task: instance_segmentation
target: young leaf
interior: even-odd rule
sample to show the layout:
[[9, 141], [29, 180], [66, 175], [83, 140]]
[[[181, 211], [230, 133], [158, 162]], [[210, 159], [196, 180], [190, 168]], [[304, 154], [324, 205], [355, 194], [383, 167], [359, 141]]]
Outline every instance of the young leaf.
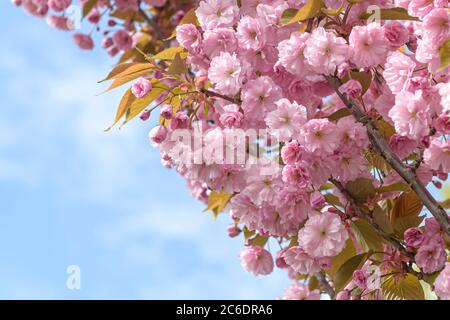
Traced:
[[379, 193], [394, 192], [409, 191], [411, 190], [409, 186], [406, 184], [401, 182], [397, 182], [399, 183], [396, 183], [378, 188], [377, 191]]
[[357, 180], [351, 181], [346, 184], [346, 189], [350, 194], [355, 201], [356, 204], [362, 204], [366, 202], [370, 198], [374, 197], [376, 194], [376, 190], [373, 185], [371, 180], [363, 178], [358, 178]]
[[421, 201], [414, 192], [403, 192], [397, 199], [393, 208], [390, 213], [390, 220], [393, 225], [395, 220], [401, 217], [410, 216], [415, 216], [417, 217], [422, 210], [423, 206]]
[[351, 111], [347, 108], [345, 107], [338, 110], [332, 114], [327, 117], [330, 121], [336, 121], [342, 118], [352, 115]]
[[134, 73], [146, 70], [152, 70], [153, 66], [152, 64], [148, 63], [122, 63], [115, 66], [112, 71], [108, 74], [106, 78], [98, 82], [101, 83], [108, 80], [124, 77], [128, 75], [130, 75]]
[[222, 191], [212, 191], [208, 199], [208, 206], [206, 210], [211, 210], [213, 213], [214, 217], [218, 217], [216, 216], [221, 212], [222, 212], [226, 205], [228, 203], [232, 196], [232, 194]]
[[82, 16], [83, 18], [87, 16], [94, 7], [95, 7], [99, 0], [89, 0], [83, 5]]
[[188, 69], [186, 62], [186, 61], [181, 58], [180, 53], [177, 53], [167, 72], [172, 75], [181, 74], [186, 73]]
[[342, 251], [336, 256], [332, 258], [331, 268], [327, 269], [326, 271], [329, 276], [330, 276], [333, 280], [335, 276], [340, 267], [348, 260], [352, 257], [356, 255], [356, 250], [352, 240], [348, 239], [346, 242], [346, 245]]
[[[419, 21], [418, 17], [414, 17], [409, 15], [407, 10], [406, 9], [397, 7], [398, 8], [396, 8], [377, 9], [381, 11], [380, 12], [381, 20], [406, 20]], [[365, 20], [371, 17], [372, 13], [366, 12], [360, 16], [360, 19]]]
[[450, 39], [449, 39], [441, 46], [439, 51], [440, 55], [440, 64], [439, 71], [441, 71], [450, 66]]
[[400, 238], [403, 239], [404, 235], [404, 232], [408, 229], [414, 227], [418, 227], [423, 221], [425, 217], [426, 216], [421, 216], [409, 215], [411, 216], [406, 216], [397, 218], [394, 223], [393, 226], [395, 234]]
[[118, 108], [116, 112], [116, 116], [114, 121], [112, 125], [104, 131], [109, 131], [126, 113], [129, 108], [135, 99], [136, 99], [134, 95], [132, 94], [131, 89], [128, 89], [124, 95], [121, 100]]
[[267, 242], [269, 238], [269, 236], [263, 236], [259, 234], [252, 239], [251, 240], [252, 245], [258, 246], [260, 247], [264, 247]]
[[284, 11], [281, 17], [281, 24], [283, 25], [287, 25], [293, 18], [296, 15], [298, 10], [297, 9], [289, 8]]
[[176, 55], [179, 54], [184, 58], [187, 56], [184, 48], [180, 47], [172, 47], [167, 49], [166, 49], [151, 57], [151, 59], [160, 60], [171, 60], [175, 59]]
[[387, 212], [382, 209], [379, 205], [375, 205], [373, 212], [373, 218], [376, 223], [386, 232], [390, 234], [394, 232], [394, 230], [389, 220], [389, 218]]
[[354, 221], [350, 224], [355, 235], [356, 239], [360, 246], [364, 251], [369, 251], [370, 249], [378, 252], [382, 250], [382, 239], [377, 232], [367, 221], [362, 219], [357, 219], [359, 220]]
[[352, 278], [354, 271], [362, 267], [365, 262], [370, 256], [372, 252], [368, 251], [370, 252], [360, 254], [352, 257], [348, 260], [340, 267], [335, 276], [334, 281], [336, 292], [338, 292], [345, 288], [345, 287], [349, 282]]
[[294, 16], [285, 24], [290, 24], [305, 20], [310, 19], [315, 17], [321, 13], [321, 9], [325, 7], [324, 1], [320, 0], [308, 0], [308, 2], [298, 10]]
[[382, 284], [382, 289], [383, 297], [387, 300], [424, 300], [425, 297], [423, 289], [418, 279], [414, 275], [407, 273], [404, 277], [396, 274], [390, 275], [386, 277]]

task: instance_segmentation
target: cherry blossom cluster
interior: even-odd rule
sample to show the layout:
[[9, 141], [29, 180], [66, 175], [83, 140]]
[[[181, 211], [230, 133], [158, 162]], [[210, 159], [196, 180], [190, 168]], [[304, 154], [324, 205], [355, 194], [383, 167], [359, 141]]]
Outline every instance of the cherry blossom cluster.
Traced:
[[[257, 275], [269, 275], [276, 266], [287, 271], [292, 279], [297, 280], [315, 276], [333, 267], [333, 261], [355, 237], [351, 222], [358, 219], [353, 203], [335, 186], [325, 192], [323, 187], [331, 179], [343, 185], [358, 179], [368, 179], [376, 188], [401, 182], [403, 178], [394, 170], [377, 171], [368, 156], [374, 151], [365, 126], [349, 114], [333, 117], [347, 107], [340, 95], [361, 105], [367, 118], [378, 121], [393, 131], [387, 137], [389, 146], [406, 167], [413, 167], [421, 183], [440, 187], [450, 171], [450, 142], [446, 139], [450, 133], [450, 84], [449, 68], [440, 68], [440, 49], [450, 38], [450, 14], [448, 1], [365, 1], [347, 6], [344, 19], [311, 19], [308, 24], [282, 24], [282, 18], [287, 9], [301, 9], [307, 2], [290, 0], [240, 1], [240, 7], [235, 0], [201, 0], [196, 13], [198, 24], [183, 24], [176, 28], [178, 42], [188, 53], [187, 61], [198, 86], [210, 84], [206, 94], [210, 99], [194, 101], [192, 111], [178, 110], [175, 114], [167, 103], [161, 110], [161, 117], [167, 120], [167, 125], [160, 124], [150, 132], [150, 140], [161, 149], [163, 165], [175, 168], [186, 179], [194, 197], [207, 203], [210, 192], [220, 190], [233, 194], [227, 207], [234, 222], [228, 231], [233, 238], [243, 230], [258, 235], [253, 239], [248, 239], [240, 257], [244, 269]], [[372, 273], [364, 269], [357, 270], [345, 290], [338, 294], [338, 298], [383, 298], [379, 287], [366, 296], [368, 275], [379, 277], [394, 270], [404, 274], [404, 264], [415, 263], [422, 275], [442, 271], [448, 258], [444, 233], [435, 218], [427, 218], [425, 226], [409, 228], [404, 235], [404, 243], [409, 257], [386, 244], [380, 273]], [[264, 151], [276, 149], [278, 165], [268, 174], [261, 163], [230, 164], [216, 161], [210, 152], [204, 152], [201, 163], [185, 163], [173, 151], [180, 128], [194, 135], [195, 129], [203, 132], [203, 139], [196, 147], [186, 142], [182, 148], [192, 155], [196, 153], [199, 145], [206, 146], [223, 139], [227, 133], [253, 129], [264, 130], [267, 134], [254, 141], [244, 138], [226, 144], [225, 149], [235, 150], [242, 145], [255, 143]], [[367, 21], [359, 18], [373, 4], [383, 9], [404, 7], [413, 21]], [[319, 298], [317, 291], [310, 291], [299, 281], [287, 289], [285, 298]], [[442, 298], [448, 297], [448, 271], [443, 271], [436, 284], [436, 293]], [[280, 252], [269, 252], [264, 245], [252, 243], [258, 237], [275, 239], [281, 246]], [[401, 192], [392, 192], [370, 199], [370, 205], [390, 197], [395, 199]], [[368, 74], [371, 80], [367, 88], [357, 77], [348, 77], [353, 73]], [[338, 9], [342, 1], [324, 1], [328, 9]], [[330, 194], [338, 198], [342, 206], [331, 205], [327, 199]], [[330, 76], [342, 83], [336, 92], [329, 81]], [[368, 260], [365, 265], [369, 267], [373, 264]]]
[[[230, 237], [244, 236], [245, 244], [240, 256], [242, 268], [255, 275], [270, 275], [275, 267], [285, 270], [294, 283], [285, 290], [284, 299], [319, 299], [323, 293], [340, 300], [406, 298], [425, 298], [421, 283], [428, 283], [439, 299], [450, 299], [450, 267], [448, 260], [450, 221], [443, 201], [442, 206], [428, 190], [442, 188], [450, 170], [450, 8], [449, 0], [317, 0], [204, 0], [198, 1], [98, 0], [85, 18], [104, 34], [102, 45], [113, 56], [122, 51], [120, 62], [138, 62], [137, 69], [120, 79], [132, 77], [134, 81], [122, 100], [118, 112], [129, 121], [130, 114], [138, 114], [143, 121], [148, 120], [153, 110], [159, 108], [159, 124], [150, 131], [149, 138], [161, 153], [162, 164], [177, 171], [186, 180], [193, 197], [204, 202], [213, 213], [228, 212], [233, 222], [227, 230]], [[50, 25], [60, 29], [71, 29], [64, 11], [71, 5], [71, 0], [12, 0], [33, 15], [47, 18]], [[141, 45], [142, 36], [149, 35], [155, 49], [176, 25], [176, 43], [166, 42], [166, 49], [154, 56], [155, 51]], [[75, 41], [81, 49], [93, 49], [94, 43], [89, 34], [74, 33]], [[115, 11], [140, 14], [140, 19], [119, 15]], [[109, 12], [109, 20], [100, 25], [104, 12]], [[139, 55], [126, 55], [137, 46]]]
[[[113, 57], [120, 53], [128, 52], [136, 46], [139, 42], [155, 33], [155, 25], [158, 29], [155, 40], [163, 40], [158, 38], [161, 34], [168, 35], [179, 22], [190, 7], [193, 1], [183, 1], [179, 4], [175, 1], [161, 0], [101, 0], [95, 1], [85, 0], [11, 0], [14, 5], [23, 7], [26, 12], [36, 17], [45, 19], [50, 26], [63, 31], [74, 31], [73, 38], [76, 45], [83, 50], [92, 50], [95, 45], [93, 34], [95, 32], [99, 33], [102, 39], [101, 46], [109, 56]], [[85, 21], [92, 26], [90, 33], [84, 33], [76, 29], [81, 20]], [[142, 28], [146, 23], [145, 18], [147, 11], [157, 18], [154, 25]], [[84, 9], [89, 6], [89, 10]]]

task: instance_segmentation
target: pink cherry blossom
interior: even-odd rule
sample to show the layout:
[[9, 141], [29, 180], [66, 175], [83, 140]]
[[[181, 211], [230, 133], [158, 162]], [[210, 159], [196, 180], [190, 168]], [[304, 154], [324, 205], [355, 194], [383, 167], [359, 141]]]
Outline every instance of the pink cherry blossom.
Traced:
[[420, 228], [414, 227], [415, 228], [410, 228], [405, 231], [404, 236], [405, 241], [408, 247], [417, 248], [419, 248], [422, 243], [423, 243], [425, 238]]
[[450, 172], [450, 141], [441, 141], [435, 138], [431, 141], [430, 145], [424, 152], [424, 161], [433, 169], [437, 170], [441, 170], [444, 172]]
[[192, 24], [184, 24], [176, 27], [176, 38], [180, 45], [186, 49], [191, 52], [198, 52], [202, 40], [202, 36], [197, 27]]
[[344, 94], [350, 99], [356, 99], [361, 96], [362, 90], [362, 86], [360, 82], [356, 80], [351, 79], [344, 84], [339, 88], [339, 91]]
[[260, 49], [265, 46], [266, 42], [266, 34], [263, 26], [260, 21], [254, 18], [246, 16], [242, 18], [239, 22], [237, 27], [237, 31], [236, 35], [238, 40], [239, 46], [245, 49], [250, 49], [255, 51]]
[[285, 293], [283, 297], [284, 300], [320, 300], [320, 291], [317, 289], [310, 291], [307, 286], [299, 283], [294, 283], [289, 286], [285, 289]]
[[91, 37], [91, 36], [80, 33], [75, 33], [73, 36], [76, 44], [80, 49], [87, 50], [92, 50], [94, 47], [94, 43]]
[[295, 140], [288, 143], [284, 146], [283, 147], [281, 151], [281, 156], [285, 164], [294, 164], [300, 160], [301, 158], [302, 152], [305, 152], [304, 151], [300, 145], [296, 140]]
[[208, 76], [210, 80], [215, 86], [216, 89], [223, 94], [229, 95], [233, 95], [237, 93], [240, 89], [242, 84], [242, 77], [241, 75], [242, 69], [240, 60], [237, 58], [236, 54], [231, 54], [227, 52], [223, 52], [218, 56], [214, 57], [211, 62], [211, 65], [208, 72]]
[[391, 53], [388, 57], [385, 65], [385, 69], [383, 72], [383, 76], [392, 93], [396, 94], [404, 90], [408, 85], [411, 78], [416, 65], [408, 56], [397, 51]]
[[388, 53], [389, 48], [386, 41], [382, 27], [374, 22], [364, 26], [356, 26], [353, 28], [349, 38], [349, 42], [353, 53], [351, 61], [355, 63], [358, 67], [363, 68], [371, 67], [382, 63], [385, 59]]
[[133, 41], [131, 37], [127, 31], [125, 30], [120, 30], [116, 32], [115, 32], [112, 38], [113, 40], [114, 45], [117, 49], [125, 51], [130, 50], [133, 45]]
[[196, 14], [199, 22], [202, 28], [206, 30], [215, 28], [220, 27], [230, 27], [234, 25], [238, 17], [239, 9], [237, 5], [236, 0], [204, 0], [200, 1], [198, 9], [196, 10]]
[[135, 81], [132, 86], [131, 91], [135, 97], [139, 99], [144, 97], [151, 91], [152, 87], [152, 83], [148, 80], [142, 77], [141, 77]]
[[332, 32], [327, 31], [324, 29], [319, 27], [312, 32], [311, 36], [306, 43], [306, 48], [304, 51], [304, 55], [311, 69], [318, 73], [328, 75], [334, 73], [339, 65], [343, 64], [349, 58], [349, 49], [346, 41], [342, 38], [337, 36]]
[[296, 102], [292, 103], [286, 99], [282, 99], [276, 102], [277, 109], [267, 114], [265, 121], [267, 125], [270, 129], [272, 133], [277, 135], [280, 140], [287, 141], [291, 139], [295, 139], [299, 133], [299, 127], [304, 124], [307, 118], [306, 108], [303, 106], [297, 104]]
[[302, 144], [304, 148], [310, 152], [318, 152], [322, 153], [327, 154], [333, 153], [337, 147], [339, 142], [337, 139], [338, 137], [335, 133], [336, 125], [326, 119], [313, 119], [306, 122], [301, 131], [301, 137], [303, 140]]
[[306, 45], [307, 40], [310, 38], [310, 33], [305, 33], [295, 32], [291, 34], [290, 38], [279, 43], [278, 47], [279, 55], [279, 60], [281, 64], [286, 70], [295, 75], [301, 75], [307, 73], [310, 68], [305, 59], [304, 52]]
[[334, 256], [340, 253], [343, 249], [348, 238], [348, 234], [338, 216], [332, 213], [326, 212], [310, 218], [299, 232], [298, 237], [299, 245], [310, 255], [317, 258]]
[[250, 246], [242, 251], [240, 255], [242, 265], [245, 270], [254, 274], [255, 275], [267, 275], [272, 273], [274, 267], [274, 263], [272, 255], [266, 250], [258, 246]]
[[447, 255], [443, 246], [437, 243], [433, 242], [428, 244], [420, 246], [415, 257], [416, 263], [425, 273], [431, 273], [439, 271], [443, 268], [445, 264], [447, 259]]
[[434, 283], [435, 291], [439, 298], [443, 300], [450, 300], [450, 263], [446, 261], [445, 267], [443, 270], [436, 279]]
[[394, 122], [396, 131], [401, 135], [407, 136], [414, 139], [419, 139], [427, 135], [429, 130], [428, 126], [429, 124], [428, 105], [422, 94], [422, 90], [419, 90], [414, 93], [403, 91], [397, 94], [395, 100], [395, 104], [389, 112], [389, 116], [392, 120]]

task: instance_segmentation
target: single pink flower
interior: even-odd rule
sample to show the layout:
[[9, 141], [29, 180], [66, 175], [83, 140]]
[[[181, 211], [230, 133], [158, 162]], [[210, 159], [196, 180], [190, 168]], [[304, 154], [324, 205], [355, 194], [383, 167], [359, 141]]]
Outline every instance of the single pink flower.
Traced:
[[272, 273], [274, 267], [274, 263], [272, 255], [266, 250], [258, 246], [251, 246], [247, 248], [240, 252], [241, 263], [245, 270], [254, 274], [255, 275], [267, 275]]

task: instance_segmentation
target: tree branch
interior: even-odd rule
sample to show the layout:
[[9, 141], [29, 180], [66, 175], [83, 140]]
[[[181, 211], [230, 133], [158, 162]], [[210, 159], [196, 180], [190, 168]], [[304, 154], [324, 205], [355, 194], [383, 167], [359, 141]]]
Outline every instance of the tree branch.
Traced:
[[370, 223], [374, 228], [379, 235], [383, 238], [390, 244], [399, 251], [405, 256], [411, 259], [414, 259], [414, 255], [410, 252], [407, 251], [400, 241], [394, 238], [387, 233], [376, 223], [371, 215], [364, 212], [355, 202], [352, 196], [346, 189], [342, 184], [342, 183], [332, 177], [330, 180], [346, 198], [349, 202], [355, 211], [358, 217], [364, 219]]
[[329, 295], [332, 300], [336, 299], [335, 298], [336, 293], [327, 280], [325, 275], [323, 271], [321, 271], [316, 274], [316, 278], [317, 278], [323, 290]]
[[210, 97], [214, 97], [223, 99], [228, 101], [234, 104], [240, 104], [240, 102], [232, 98], [215, 92], [202, 88], [201, 91], [203, 93]]
[[444, 232], [450, 236], [450, 219], [445, 211], [434, 198], [431, 194], [420, 181], [414, 171], [414, 170], [404, 165], [404, 164], [392, 150], [387, 143], [374, 124], [362, 110], [356, 102], [348, 99], [346, 95], [341, 93], [339, 89], [342, 83], [338, 78], [330, 76], [326, 76], [326, 78], [329, 83], [334, 89], [336, 93], [351, 112], [356, 120], [365, 126], [370, 140], [374, 148], [399, 175], [407, 182], [418, 197], [440, 224]]

